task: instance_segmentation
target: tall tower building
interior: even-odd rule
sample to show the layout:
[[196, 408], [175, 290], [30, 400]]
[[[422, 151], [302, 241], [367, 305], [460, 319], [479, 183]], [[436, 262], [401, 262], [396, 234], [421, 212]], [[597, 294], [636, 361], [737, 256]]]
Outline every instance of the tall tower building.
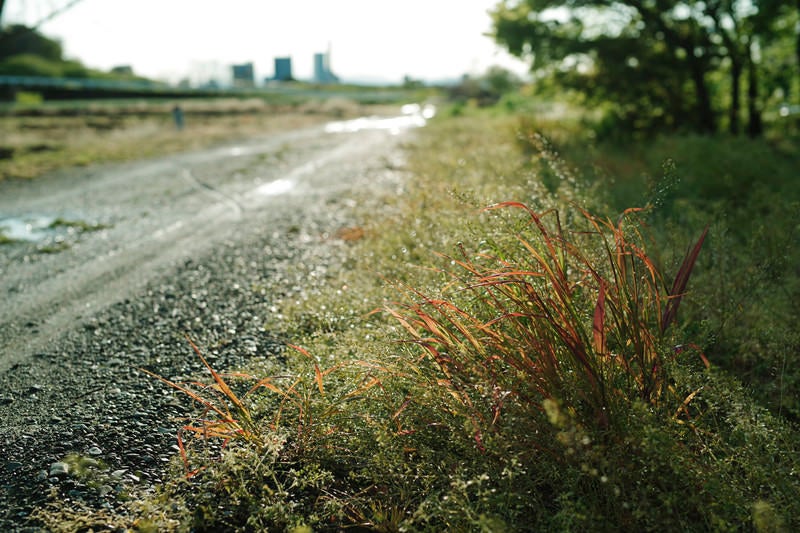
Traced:
[[338, 83], [339, 79], [332, 71], [330, 65], [330, 45], [327, 52], [314, 54], [314, 81], [318, 83]]

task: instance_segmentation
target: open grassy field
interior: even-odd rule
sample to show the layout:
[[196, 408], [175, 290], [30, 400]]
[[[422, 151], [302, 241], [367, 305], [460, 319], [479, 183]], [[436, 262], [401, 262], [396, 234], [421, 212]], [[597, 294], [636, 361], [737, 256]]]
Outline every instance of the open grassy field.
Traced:
[[[396, 106], [362, 105], [345, 98], [271, 105], [260, 98], [206, 100], [162, 101], [79, 102], [59, 105], [9, 106], [0, 112], [0, 179], [35, 177], [49, 171], [98, 163], [138, 159], [205, 147], [218, 143], [234, 141], [326, 122], [335, 119], [384, 112], [396, 113]], [[179, 104], [184, 114], [184, 127], [179, 131], [173, 118], [172, 108]]]
[[[461, 109], [457, 116], [437, 118], [407, 146], [406, 180], [394, 196], [361, 199], [361, 225], [348, 240], [346, 267], [294, 292], [288, 292], [265, 327], [286, 339], [284, 359], [245, 369], [209, 369], [208, 388], [178, 383], [187, 399], [206, 407], [187, 428], [174, 479], [155, 499], [130, 505], [140, 527], [157, 529], [323, 531], [347, 526], [379, 531], [792, 531], [800, 527], [800, 377], [796, 321], [800, 294], [800, 212], [799, 151], [784, 143], [726, 138], [670, 136], [629, 146], [594, 142], [576, 121]], [[203, 444], [226, 441], [224, 451]]]

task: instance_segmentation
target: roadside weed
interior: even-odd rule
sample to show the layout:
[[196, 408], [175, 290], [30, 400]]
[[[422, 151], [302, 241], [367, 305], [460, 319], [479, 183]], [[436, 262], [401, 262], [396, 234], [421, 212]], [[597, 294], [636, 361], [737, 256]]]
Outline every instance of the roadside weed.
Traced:
[[580, 210], [584, 228], [564, 230], [557, 211], [537, 213], [522, 203], [506, 202], [488, 209], [521, 209], [529, 220], [513, 238], [470, 252], [461, 244], [459, 257], [449, 258], [455, 268], [445, 273], [451, 280], [446, 290], [454, 299], [430, 298], [410, 288], [405, 290], [413, 301], [390, 311], [434, 364], [426, 370], [437, 372], [439, 384], [461, 403], [476, 426], [476, 439], [480, 440], [480, 428], [490, 428], [501, 415], [503, 405], [513, 398], [538, 411], [545, 399], [564, 403], [586, 425], [608, 430], [619, 402], [636, 399], [656, 405], [668, 389], [665, 371], [667, 359], [675, 356], [678, 347], [667, 346], [667, 330], [674, 321], [706, 231], [688, 253], [670, 285], [645, 251], [645, 241], [635, 220], [636, 209], [625, 213], [616, 224]]

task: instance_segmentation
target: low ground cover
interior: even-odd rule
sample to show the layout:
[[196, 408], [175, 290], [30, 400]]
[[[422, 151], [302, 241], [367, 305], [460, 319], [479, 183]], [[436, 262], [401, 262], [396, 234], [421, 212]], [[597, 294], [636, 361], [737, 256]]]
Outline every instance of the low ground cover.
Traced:
[[789, 531], [800, 525], [797, 344], [792, 321], [797, 315], [798, 157], [773, 143], [674, 136], [628, 149], [588, 141], [577, 126], [495, 113], [460, 112], [456, 116], [435, 121], [408, 145], [403, 188], [390, 198], [364, 198], [361, 227], [347, 234], [345, 269], [326, 271], [322, 281], [286, 295], [265, 327], [287, 339], [282, 356], [232, 373], [210, 367], [208, 380], [168, 384], [199, 405], [199, 414], [183, 429], [175, 479], [158, 498], [133, 505], [143, 515], [136, 527], [206, 530], [337, 530], [342, 527], [376, 531], [651, 530], [680, 531], [734, 530]]

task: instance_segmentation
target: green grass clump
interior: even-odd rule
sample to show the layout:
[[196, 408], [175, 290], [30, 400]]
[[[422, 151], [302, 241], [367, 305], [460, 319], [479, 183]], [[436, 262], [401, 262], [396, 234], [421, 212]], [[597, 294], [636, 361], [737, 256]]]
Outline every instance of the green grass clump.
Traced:
[[[762, 404], [797, 423], [800, 419], [800, 366], [796, 363], [800, 339], [795, 323], [800, 309], [800, 277], [794, 265], [800, 264], [800, 183], [796, 178], [800, 158], [795, 139], [775, 140], [695, 136], [664, 136], [647, 143], [624, 145], [591, 142], [590, 137], [571, 134], [573, 130], [569, 123], [560, 132], [552, 122], [526, 119], [520, 122], [519, 146], [530, 156], [531, 169], [557, 185], [553, 193], [566, 197], [574, 192], [567, 179], [552, 178], [567, 173], [581, 191], [581, 202], [599, 212], [617, 213], [632, 205], [650, 206], [647, 219], [652, 233], [660, 239], [663, 264], [678, 256], [692, 234], [687, 229], [710, 225], [703, 260], [694, 274], [692, 298], [685, 308], [687, 327], [712, 361], [743, 380]], [[543, 141], [537, 132], [544, 131], [557, 142]], [[561, 161], [552, 170], [551, 160]]]
[[[281, 358], [228, 375], [209, 368], [210, 381], [175, 385], [201, 406], [182, 433], [184, 456], [178, 476], [147, 509], [158, 509], [165, 529], [313, 531], [352, 529], [384, 531], [696, 531], [721, 530], [791, 531], [800, 527], [800, 442], [789, 392], [798, 373], [790, 323], [797, 281], [793, 250], [782, 249], [795, 237], [786, 162], [770, 160], [781, 175], [752, 188], [746, 198], [729, 198], [710, 181], [706, 189], [685, 184], [698, 161], [683, 161], [680, 150], [670, 154], [677, 166], [634, 160], [615, 179], [630, 184], [620, 201], [615, 187], [587, 163], [605, 148], [593, 144], [565, 149], [515, 116], [474, 112], [432, 122], [408, 148], [403, 193], [382, 199], [364, 198], [360, 237], [348, 242], [348, 257], [306, 298], [285, 297], [268, 327], [290, 339]], [[755, 368], [783, 359], [780, 402], [762, 380], [739, 365], [744, 357], [753, 357]], [[658, 141], [643, 152], [653, 159], [662, 146], [693, 146], [691, 138]], [[744, 228], [738, 221], [755, 219], [740, 210], [758, 207], [759, 221]], [[722, 140], [704, 145], [706, 153], [729, 146]], [[754, 355], [753, 341], [772, 336]], [[743, 141], [739, 150], [761, 150]], [[743, 163], [729, 172], [754, 170]]]
[[[439, 404], [425, 404], [414, 426], [429, 422], [436, 410], [458, 415], [483, 459], [480, 472], [493, 472], [470, 481], [484, 485], [483, 517], [490, 511], [494, 525], [536, 524], [535, 529], [648, 529], [701, 530], [739, 527], [750, 520], [753, 502], [780, 502], [775, 516], [796, 516], [796, 484], [791, 470], [797, 463], [788, 450], [797, 448], [797, 434], [754, 404], [734, 383], [706, 370], [709, 364], [704, 355], [669, 332], [705, 234], [690, 248], [669, 284], [647, 255], [635, 222], [624, 217], [615, 224], [582, 212], [566, 230], [554, 213], [549, 228], [540, 215], [512, 202], [506, 206], [526, 209], [529, 224], [502, 241], [481, 244], [483, 250], [462, 250], [447, 273], [446, 297], [430, 297], [410, 289], [410, 302], [391, 312], [410, 334], [410, 343], [420, 347], [423, 355], [408, 359], [402, 366], [413, 371], [419, 396], [437, 396]], [[478, 528], [481, 520], [453, 524], [441, 516], [429, 525]], [[496, 482], [517, 469], [514, 488]], [[769, 481], [776, 456], [786, 469]], [[728, 467], [729, 459], [749, 465], [743, 469]], [[475, 505], [474, 497], [463, 496], [459, 505]], [[767, 447], [770, 459], [765, 461], [759, 446]], [[451, 420], [436, 423], [458, 426]]]
[[[571, 230], [575, 238], [569, 238], [557, 211], [538, 214], [522, 203], [510, 202], [490, 207], [523, 209], [529, 218], [525, 228], [503, 242], [484, 243], [484, 250], [468, 251], [462, 245], [460, 257], [451, 259], [461, 270], [444, 272], [451, 280], [446, 293], [465, 293], [469, 296], [454, 299], [430, 298], [410, 288], [411, 303], [391, 312], [435, 364], [422, 373], [436, 374], [451, 396], [459, 398], [476, 424], [476, 440], [485, 428], [499, 419], [503, 404], [516, 395], [540, 410], [542, 400], [566, 403], [570, 411], [584, 423], [605, 430], [612, 427], [617, 402], [634, 398], [657, 405], [669, 386], [664, 373], [669, 360], [667, 331], [674, 320], [706, 232], [687, 254], [672, 283], [668, 284], [647, 254], [637, 228], [626, 215], [615, 224], [581, 211], [585, 228]], [[485, 409], [474, 408], [478, 402], [489, 400]]]

